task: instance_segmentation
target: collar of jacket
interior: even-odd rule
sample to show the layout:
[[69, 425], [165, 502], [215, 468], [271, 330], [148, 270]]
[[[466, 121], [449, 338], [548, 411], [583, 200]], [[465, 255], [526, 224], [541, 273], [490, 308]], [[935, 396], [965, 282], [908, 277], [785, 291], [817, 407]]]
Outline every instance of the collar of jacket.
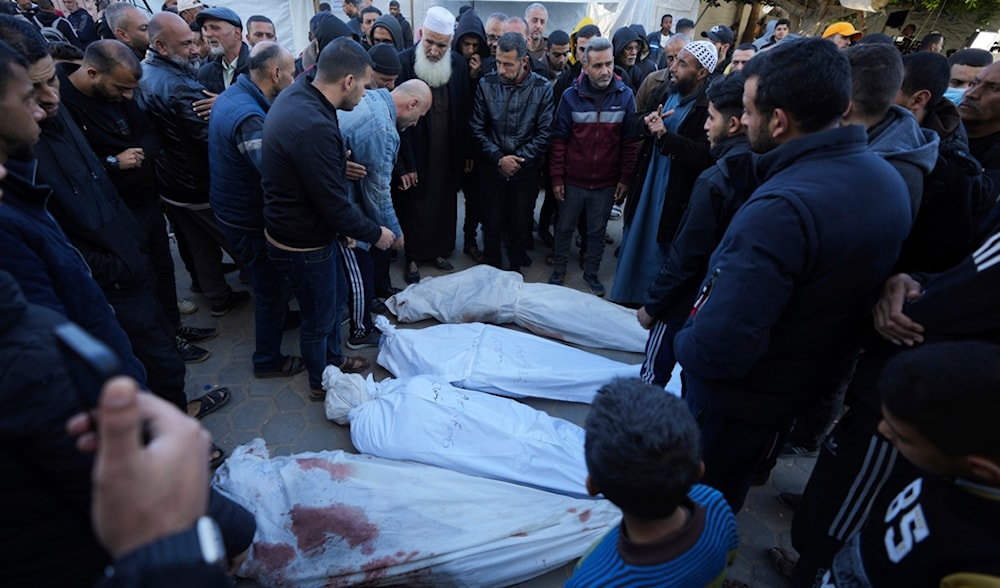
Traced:
[[237, 86], [248, 94], [263, 107], [264, 111], [268, 111], [272, 103], [263, 93], [259, 86], [253, 82], [248, 73], [243, 73], [238, 75], [231, 86]]
[[315, 80], [316, 72], [314, 69], [313, 71], [305, 73], [295, 82], [304, 86], [308, 92], [312, 93], [322, 106], [330, 111], [335, 120], [339, 123], [339, 119], [337, 116], [337, 111], [333, 104], [329, 102], [325, 95], [317, 88], [312, 84]]
[[731, 136], [720, 143], [711, 148], [710, 153], [713, 159], [718, 160], [722, 158], [739, 145], [748, 145], [748, 139], [746, 133], [744, 132], [737, 135]]
[[181, 66], [169, 58], [165, 57], [158, 53], [150, 49], [146, 58], [146, 63], [152, 66], [161, 67], [175, 70], [179, 73], [188, 77], [195, 78], [195, 73], [189, 69]]
[[844, 126], [808, 134], [787, 142], [764, 154], [760, 158], [758, 164], [758, 176], [762, 182], [767, 180], [772, 176], [780, 172], [797, 161], [816, 153], [827, 155], [833, 150], [866, 151], [868, 147], [866, 130], [863, 125], [847, 125]]

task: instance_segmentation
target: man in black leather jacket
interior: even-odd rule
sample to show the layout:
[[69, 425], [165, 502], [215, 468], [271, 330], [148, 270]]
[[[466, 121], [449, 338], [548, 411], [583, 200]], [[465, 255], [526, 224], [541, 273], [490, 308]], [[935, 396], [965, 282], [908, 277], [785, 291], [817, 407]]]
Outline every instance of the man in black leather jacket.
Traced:
[[[221, 316], [250, 299], [246, 291], [233, 291], [224, 280], [220, 250], [229, 246], [217, 225], [209, 205], [208, 122], [195, 112], [193, 104], [206, 96], [204, 87], [194, 77], [190, 59], [198, 54], [192, 32], [179, 16], [163, 11], [153, 16], [149, 21], [150, 55], [144, 63], [138, 100], [160, 132], [162, 143], [161, 155], [156, 162], [156, 175], [162, 200], [168, 204], [179, 229], [187, 239], [202, 290], [211, 302], [213, 316]], [[241, 261], [230, 251], [236, 263]]]

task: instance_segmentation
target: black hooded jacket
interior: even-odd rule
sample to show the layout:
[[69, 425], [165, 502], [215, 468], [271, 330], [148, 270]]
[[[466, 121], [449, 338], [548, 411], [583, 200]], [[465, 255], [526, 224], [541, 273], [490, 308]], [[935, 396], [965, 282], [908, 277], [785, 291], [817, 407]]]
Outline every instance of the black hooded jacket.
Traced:
[[462, 53], [459, 43], [462, 38], [468, 36], [475, 36], [479, 42], [478, 53], [484, 59], [490, 56], [490, 50], [488, 46], [484, 26], [482, 20], [474, 10], [470, 9], [465, 12], [461, 17], [457, 25], [453, 40], [452, 48], [460, 54]]
[[637, 92], [640, 85], [644, 77], [641, 70], [635, 65], [629, 66], [624, 66], [619, 64], [619, 57], [625, 47], [633, 41], [640, 42], [640, 53], [637, 57], [637, 64], [645, 41], [635, 31], [628, 27], [622, 27], [615, 32], [612, 40], [615, 63], [615, 70], [625, 84], [632, 89], [633, 93]]
[[375, 21], [369, 34], [374, 38], [374, 32], [376, 28], [385, 28], [391, 35], [393, 39], [395, 48], [398, 53], [405, 49], [404, 44], [404, 39], [402, 29], [398, 20], [390, 14], [386, 14], [381, 16]]

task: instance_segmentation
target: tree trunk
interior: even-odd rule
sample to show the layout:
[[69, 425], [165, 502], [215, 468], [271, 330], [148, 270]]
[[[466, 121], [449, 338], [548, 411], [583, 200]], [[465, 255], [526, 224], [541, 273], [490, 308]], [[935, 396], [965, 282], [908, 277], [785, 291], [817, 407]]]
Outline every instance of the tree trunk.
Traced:
[[751, 5], [750, 13], [747, 20], [747, 24], [744, 30], [742, 31], [737, 45], [751, 42], [756, 39], [759, 19], [760, 19], [761, 7], [761, 3], [755, 3]]

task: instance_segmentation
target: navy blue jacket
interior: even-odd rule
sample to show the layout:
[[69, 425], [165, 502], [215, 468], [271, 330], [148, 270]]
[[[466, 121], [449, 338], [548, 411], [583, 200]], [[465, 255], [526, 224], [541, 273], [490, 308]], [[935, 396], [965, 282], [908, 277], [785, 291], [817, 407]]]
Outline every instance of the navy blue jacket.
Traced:
[[271, 103], [247, 75], [240, 75], [230, 88], [221, 94], [213, 105], [209, 128], [209, 162], [211, 177], [209, 199], [213, 212], [220, 222], [231, 227], [255, 230], [264, 230], [263, 199], [259, 169], [254, 161], [255, 156], [259, 164], [260, 147], [256, 147], [256, 154], [250, 152], [246, 146], [241, 150], [240, 126], [251, 119], [258, 118], [261, 129]]
[[268, 234], [281, 244], [296, 248], [317, 248], [327, 246], [340, 234], [368, 243], [375, 243], [381, 237], [381, 228], [350, 203], [346, 177], [346, 152], [334, 106], [312, 84], [314, 73], [306, 73], [280, 94], [273, 104], [265, 121], [263, 136], [262, 169], [265, 226]]
[[691, 317], [675, 338], [675, 355], [685, 371], [690, 402], [724, 415], [770, 426], [788, 422], [824, 389], [820, 384], [831, 379], [846, 356], [855, 349], [865, 325], [870, 324], [870, 308], [883, 281], [889, 276], [911, 224], [907, 187], [891, 166], [869, 151], [864, 128], [857, 124], [803, 136], [778, 147], [760, 157], [757, 170], [762, 182], [734, 218], [709, 262], [709, 271]]
[[[223, 74], [222, 56], [216, 56], [202, 65], [197, 72], [197, 79], [206, 89], [213, 93], [220, 94], [226, 90]], [[249, 73], [249, 48], [246, 43], [243, 43], [239, 54], [237, 58], [236, 67], [232, 83], [235, 84], [238, 77], [242, 74]], [[212, 115], [215, 116], [215, 107], [213, 103]]]

